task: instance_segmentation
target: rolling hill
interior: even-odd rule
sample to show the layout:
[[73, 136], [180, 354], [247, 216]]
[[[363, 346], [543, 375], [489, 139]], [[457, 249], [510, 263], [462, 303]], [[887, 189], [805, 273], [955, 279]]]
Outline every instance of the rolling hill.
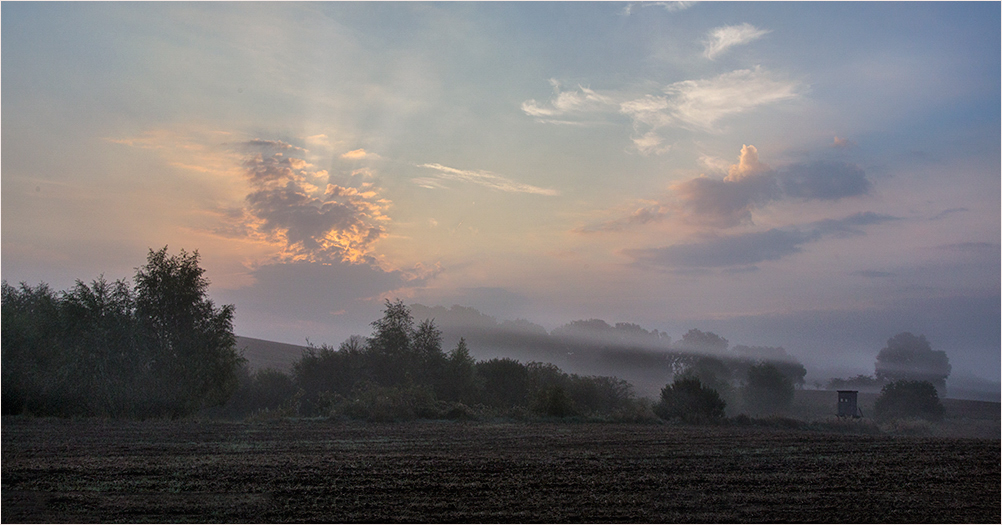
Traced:
[[290, 372], [294, 361], [300, 358], [306, 346], [275, 342], [246, 337], [237, 336], [237, 348], [247, 360], [249, 368], [253, 370], [271, 368], [285, 372]]

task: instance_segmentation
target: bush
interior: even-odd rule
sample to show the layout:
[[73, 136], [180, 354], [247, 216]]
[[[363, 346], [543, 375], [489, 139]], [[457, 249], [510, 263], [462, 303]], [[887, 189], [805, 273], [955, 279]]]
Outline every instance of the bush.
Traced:
[[654, 407], [655, 414], [664, 419], [678, 419], [691, 423], [699, 423], [723, 419], [726, 404], [715, 390], [702, 385], [699, 379], [692, 377], [683, 377], [675, 380], [671, 385], [667, 385], [662, 389], [660, 402]]
[[944, 408], [939, 399], [936, 387], [929, 381], [902, 380], [889, 383], [883, 387], [880, 395], [874, 403], [874, 412], [877, 417], [885, 420], [897, 418], [918, 418], [933, 421], [937, 421], [943, 418]]

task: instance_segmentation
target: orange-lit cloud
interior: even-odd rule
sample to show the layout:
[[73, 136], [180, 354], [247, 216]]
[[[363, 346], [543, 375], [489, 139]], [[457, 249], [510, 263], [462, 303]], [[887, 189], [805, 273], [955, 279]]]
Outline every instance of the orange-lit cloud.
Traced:
[[850, 140], [841, 137], [835, 136], [832, 146], [839, 149], [848, 149], [856, 146], [856, 143]]
[[290, 149], [285, 143], [259, 141], [243, 145], [261, 149], [243, 161], [246, 177], [251, 185], [251, 191], [246, 197], [245, 214], [238, 219], [251, 235], [260, 235], [284, 244], [281, 259], [289, 261], [339, 261], [355, 263], [368, 260], [373, 244], [387, 234], [383, 225], [388, 219], [384, 212], [389, 202], [380, 198], [376, 190], [369, 188], [363, 190], [334, 183], [326, 170], [312, 170], [313, 166], [304, 159], [288, 157], [281, 151]]
[[340, 155], [340, 158], [345, 159], [353, 160], [362, 159], [371, 155], [361, 148], [347, 152]]

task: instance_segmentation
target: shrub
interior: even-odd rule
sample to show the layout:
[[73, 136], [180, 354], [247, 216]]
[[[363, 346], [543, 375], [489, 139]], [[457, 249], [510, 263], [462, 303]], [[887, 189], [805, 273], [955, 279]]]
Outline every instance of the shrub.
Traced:
[[677, 378], [672, 384], [666, 386], [662, 389], [660, 402], [654, 407], [655, 414], [664, 419], [672, 419], [677, 418], [689, 423], [697, 423], [718, 420], [723, 417], [726, 404], [715, 390], [702, 385], [699, 379], [692, 377]]
[[918, 418], [933, 421], [937, 421], [943, 418], [944, 408], [939, 399], [936, 388], [930, 381], [900, 380], [889, 383], [883, 387], [880, 395], [874, 403], [874, 412], [879, 419], [910, 418]]

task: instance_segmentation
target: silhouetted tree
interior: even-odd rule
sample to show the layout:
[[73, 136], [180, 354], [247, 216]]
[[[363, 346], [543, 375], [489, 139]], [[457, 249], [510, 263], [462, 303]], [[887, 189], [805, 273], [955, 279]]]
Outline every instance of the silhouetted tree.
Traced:
[[686, 352], [703, 353], [722, 354], [727, 351], [729, 343], [728, 340], [712, 332], [704, 332], [697, 329], [692, 329], [683, 335], [681, 340], [676, 342], [673, 346], [677, 349]]
[[410, 311], [402, 301], [391, 302], [387, 299], [383, 317], [373, 322], [373, 334], [368, 343], [369, 363], [373, 380], [385, 387], [403, 383], [405, 379], [413, 374], [418, 361], [412, 345], [414, 333], [414, 323]]
[[662, 389], [659, 403], [655, 405], [654, 410], [655, 414], [664, 419], [672, 419], [677, 418], [689, 423], [698, 423], [716, 420], [723, 417], [726, 404], [716, 391], [703, 385], [697, 377], [688, 376], [678, 378]]
[[86, 394], [85, 407], [78, 407], [73, 412], [107, 415], [121, 415], [129, 412], [138, 392], [142, 390], [147, 378], [147, 371], [142, 368], [145, 363], [139, 327], [135, 313], [136, 297], [125, 281], [120, 280], [110, 284], [102, 276], [89, 286], [78, 280], [72, 290], [64, 292], [61, 302], [63, 336], [61, 346], [68, 362], [63, 365], [70, 389]]
[[190, 254], [182, 250], [175, 256], [168, 256], [166, 246], [158, 251], [150, 250], [146, 265], [138, 269], [135, 279], [137, 317], [146, 352], [146, 366], [155, 372], [151, 378], [147, 409], [154, 413], [163, 412], [175, 416], [187, 414], [199, 409], [224, 403], [238, 386], [236, 372], [241, 360], [236, 350], [236, 341], [233, 331], [234, 305], [226, 305], [217, 308], [207, 296], [208, 281], [204, 276], [204, 270], [198, 264], [199, 256], [197, 251]]
[[522, 407], [527, 406], [528, 396], [528, 372], [525, 366], [516, 360], [508, 358], [496, 358], [477, 363], [476, 373], [483, 385], [482, 402], [487, 405], [501, 408]]
[[446, 366], [447, 374], [447, 379], [443, 384], [444, 390], [441, 394], [445, 400], [467, 403], [473, 402], [476, 391], [475, 361], [470, 355], [465, 339], [461, 337], [456, 347], [450, 352]]
[[168, 256], [166, 247], [148, 255], [147, 264], [137, 269], [134, 290], [123, 281], [109, 283], [102, 277], [88, 285], [78, 280], [73, 288], [57, 296], [45, 284], [33, 289], [23, 284], [19, 290], [3, 283], [3, 376], [5, 413], [29, 412], [41, 415], [99, 415], [121, 417], [179, 416], [225, 402], [238, 384], [237, 372], [242, 360], [235, 350], [235, 338], [232, 332], [233, 306], [216, 307], [207, 297], [208, 282], [198, 264], [198, 252]]
[[572, 400], [564, 388], [562, 384], [555, 384], [540, 391], [536, 392], [536, 400], [530, 407], [533, 411], [543, 415], [554, 417], [565, 417], [576, 415]]
[[747, 374], [747, 381], [743, 390], [744, 407], [752, 413], [768, 413], [785, 411], [791, 406], [795, 391], [792, 381], [785, 375], [772, 363], [762, 363], [749, 367]]
[[914, 417], [935, 421], [941, 420], [945, 410], [939, 399], [935, 386], [930, 381], [900, 380], [889, 383], [882, 388], [881, 393], [874, 404], [874, 411], [877, 417], [884, 419]]
[[301, 409], [303, 415], [312, 416], [321, 415], [324, 396], [330, 394], [349, 396], [360, 382], [368, 380], [365, 352], [361, 340], [358, 336], [352, 336], [340, 345], [337, 351], [325, 344], [318, 348], [311, 345], [304, 350], [300, 358], [292, 364], [292, 377], [294, 382], [302, 392]]
[[932, 350], [931, 346], [924, 335], [916, 336], [908, 332], [902, 332], [889, 339], [886, 346], [878, 353], [875, 365], [875, 374], [877, 379], [883, 381], [912, 380], [930, 382], [940, 390], [945, 390], [946, 380], [951, 371], [951, 366], [945, 352]]
[[417, 329], [414, 333], [412, 344], [417, 361], [417, 380], [422, 383], [432, 385], [436, 391], [442, 391], [443, 384], [446, 380], [445, 373], [446, 357], [442, 349], [442, 333], [435, 325], [434, 320], [426, 319], [419, 324]]
[[716, 357], [704, 356], [699, 356], [684, 371], [682, 375], [698, 378], [705, 387], [715, 390], [725, 402], [732, 404], [735, 400], [735, 392], [732, 383], [732, 370], [724, 361]]
[[4, 415], [18, 414], [26, 412], [38, 414], [58, 414], [68, 387], [61, 380], [61, 370], [69, 364], [62, 349], [62, 342], [64, 338], [61, 316], [61, 300], [44, 282], [35, 287], [22, 283], [16, 288], [3, 281], [0, 318], [2, 325], [2, 367], [2, 410]]

